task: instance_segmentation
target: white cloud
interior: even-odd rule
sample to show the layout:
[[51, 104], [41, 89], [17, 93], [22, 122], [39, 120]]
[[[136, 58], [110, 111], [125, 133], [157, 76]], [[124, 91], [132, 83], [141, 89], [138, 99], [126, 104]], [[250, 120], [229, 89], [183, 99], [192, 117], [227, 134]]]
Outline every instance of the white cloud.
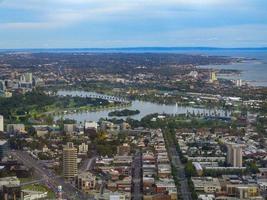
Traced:
[[0, 5], [0, 9], [16, 9], [25, 10], [29, 12], [35, 11], [35, 15], [38, 13], [39, 22], [34, 22], [30, 21], [26, 22], [17, 21], [0, 24], [1, 28], [15, 28], [19, 29], [28, 28], [53, 28], [62, 27], [77, 23], [84, 21], [101, 20], [109, 20], [113, 17], [119, 17], [122, 15], [132, 16], [134, 18], [141, 18], [142, 16], [146, 16], [150, 18], [168, 16], [175, 13], [170, 12], [170, 8], [177, 8], [183, 15], [185, 11], [181, 11], [184, 9], [195, 9], [225, 6], [229, 6], [236, 7], [234, 6], [244, 4], [244, 0], [201, 0], [4, 0]]
[[19, 9], [31, 11], [38, 11], [38, 13], [40, 20], [39, 22], [16, 22], [0, 23], [0, 27], [3, 29], [35, 29], [54, 28], [67, 26], [76, 23], [87, 20], [94, 20], [109, 19], [110, 16], [114, 15], [118, 15], [129, 12], [135, 8], [136, 8], [134, 4], [125, 1], [119, 0], [115, 0], [114, 2], [102, 0], [97, 1], [93, 0], [48, 0], [44, 1], [38, 0], [24, 0], [22, 5], [22, 0], [9, 0], [11, 1], [6, 1], [1, 5], [0, 3], [0, 9], [6, 9], [4, 8], [15, 9]]
[[11, 23], [1, 23], [0, 25], [0, 29], [30, 29], [45, 29], [49, 27], [56, 26], [56, 24], [54, 24], [46, 22], [35, 22], [37, 23], [33, 22], [15, 22]]

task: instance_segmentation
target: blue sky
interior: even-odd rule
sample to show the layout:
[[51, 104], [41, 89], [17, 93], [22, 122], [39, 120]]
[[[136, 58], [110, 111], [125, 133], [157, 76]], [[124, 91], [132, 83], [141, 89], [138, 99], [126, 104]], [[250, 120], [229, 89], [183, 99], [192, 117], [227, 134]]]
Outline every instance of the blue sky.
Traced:
[[0, 0], [0, 48], [58, 48], [123, 47], [167, 46], [178, 47], [206, 46], [219, 47], [267, 47], [267, 0]]

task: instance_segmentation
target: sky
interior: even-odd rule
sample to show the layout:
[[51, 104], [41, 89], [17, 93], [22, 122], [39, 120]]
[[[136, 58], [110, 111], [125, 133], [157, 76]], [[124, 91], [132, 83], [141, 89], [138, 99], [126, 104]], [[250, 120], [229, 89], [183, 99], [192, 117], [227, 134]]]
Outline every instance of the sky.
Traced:
[[0, 0], [0, 48], [4, 49], [9, 48], [104, 48], [127, 47], [239, 47], [267, 47], [267, 0]]

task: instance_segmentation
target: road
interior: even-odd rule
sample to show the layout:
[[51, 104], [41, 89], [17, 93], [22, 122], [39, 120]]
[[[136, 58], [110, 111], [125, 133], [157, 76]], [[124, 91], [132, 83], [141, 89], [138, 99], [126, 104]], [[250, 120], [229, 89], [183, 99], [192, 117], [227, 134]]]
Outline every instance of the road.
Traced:
[[171, 156], [171, 161], [174, 167], [176, 168], [180, 185], [180, 190], [182, 197], [183, 200], [192, 200], [191, 193], [188, 186], [188, 182], [186, 176], [185, 177], [185, 172], [183, 164], [182, 164], [179, 156], [177, 152], [175, 147], [169, 147], [169, 151]]
[[175, 168], [177, 170], [178, 178], [180, 185], [180, 192], [183, 200], [192, 200], [191, 193], [189, 189], [187, 178], [186, 179], [184, 167], [181, 161], [178, 153], [175, 146], [174, 142], [171, 142], [166, 140], [166, 148], [168, 149], [169, 155], [170, 155], [172, 164]]
[[85, 159], [82, 164], [79, 170], [81, 172], [85, 171], [89, 171], [93, 169], [94, 169], [94, 167], [96, 163], [96, 156], [93, 156], [95, 157]]
[[32, 168], [34, 168], [35, 172], [40, 179], [44, 179], [45, 184], [53, 191], [56, 193], [57, 191], [58, 186], [61, 185], [63, 189], [63, 193], [62, 195], [63, 199], [72, 200], [82, 200], [95, 199], [84, 194], [76, 188], [71, 184], [67, 182], [62, 178], [53, 173], [52, 171], [44, 167], [41, 162], [32, 158], [27, 152], [23, 151], [12, 151], [11, 153], [14, 157], [20, 161], [26, 166]]
[[133, 166], [132, 173], [132, 200], [141, 200], [143, 199], [142, 190], [142, 154], [140, 150], [135, 154], [133, 161], [133, 163], [132, 168]]

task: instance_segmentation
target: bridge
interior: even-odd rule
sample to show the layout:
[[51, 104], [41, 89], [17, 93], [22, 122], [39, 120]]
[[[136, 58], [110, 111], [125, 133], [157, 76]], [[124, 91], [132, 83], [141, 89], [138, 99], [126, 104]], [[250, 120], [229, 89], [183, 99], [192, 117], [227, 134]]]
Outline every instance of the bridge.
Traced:
[[104, 95], [94, 94], [87, 94], [83, 97], [92, 98], [104, 99], [110, 101], [114, 101], [124, 103], [129, 103], [129, 101], [127, 99], [119, 97], [111, 96]]
[[79, 97], [90, 98], [102, 99], [110, 101], [114, 101], [122, 103], [130, 103], [130, 101], [125, 98], [121, 97], [112, 96], [101, 94], [86, 92], [83, 94], [78, 94], [69, 92], [71, 93], [67, 94], [57, 94], [60, 96], [70, 96], [75, 97], [75, 96]]

